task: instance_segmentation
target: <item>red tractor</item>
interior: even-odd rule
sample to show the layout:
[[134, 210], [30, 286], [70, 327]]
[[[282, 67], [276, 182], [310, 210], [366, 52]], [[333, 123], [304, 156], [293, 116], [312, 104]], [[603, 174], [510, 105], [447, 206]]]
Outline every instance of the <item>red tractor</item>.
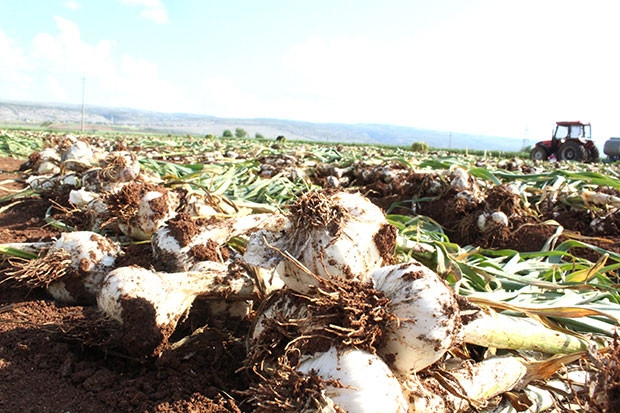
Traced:
[[530, 152], [530, 158], [533, 160], [542, 160], [553, 159], [571, 161], [594, 162], [599, 161], [599, 151], [591, 137], [591, 127], [590, 123], [577, 121], [562, 121], [556, 123], [556, 127], [552, 139], [538, 142]]

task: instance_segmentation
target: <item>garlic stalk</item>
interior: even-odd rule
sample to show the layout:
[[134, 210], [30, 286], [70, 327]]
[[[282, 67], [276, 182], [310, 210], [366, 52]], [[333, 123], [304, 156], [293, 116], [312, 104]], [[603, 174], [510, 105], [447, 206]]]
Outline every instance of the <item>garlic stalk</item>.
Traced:
[[507, 392], [522, 390], [530, 383], [536, 380], [545, 380], [567, 365], [584, 356], [585, 352], [573, 355], [554, 356], [545, 360], [527, 360], [519, 356], [498, 356], [489, 358], [476, 363], [469, 360], [449, 360], [446, 367], [429, 372], [423, 376], [407, 375], [401, 377], [401, 381], [405, 394], [412, 403], [410, 409], [414, 412], [469, 412], [473, 407], [476, 411], [489, 408], [494, 408], [498, 401], [495, 397]]
[[431, 270], [416, 261], [408, 263], [383, 267], [371, 273], [374, 288], [384, 293], [391, 301], [388, 308], [397, 318], [388, 325], [385, 342], [377, 351], [399, 373], [410, 373], [420, 371], [440, 359], [458, 340], [460, 324], [459, 307], [454, 293], [442, 279]]
[[410, 401], [410, 411], [415, 412], [454, 413], [471, 411], [472, 406], [477, 409], [486, 407], [489, 400], [516, 387], [527, 374], [527, 367], [516, 357], [499, 357], [481, 361], [475, 364], [468, 363], [461, 367], [439, 371], [435, 374], [421, 378], [415, 375], [409, 375], [402, 378], [401, 382], [406, 396]]
[[573, 335], [551, 329], [530, 318], [511, 316], [499, 313], [489, 308], [479, 307], [460, 297], [459, 301], [462, 307], [461, 318], [463, 324], [462, 328], [463, 342], [493, 348], [523, 350], [533, 350], [548, 353], [571, 353], [584, 351], [590, 346], [588, 342]]
[[321, 377], [325, 386], [323, 396], [335, 406], [323, 411], [360, 413], [369, 412], [407, 412], [408, 405], [398, 380], [383, 361], [377, 356], [362, 350], [352, 348], [338, 349], [332, 346], [328, 351], [308, 356], [302, 360], [297, 368], [299, 372], [306, 374], [314, 373]]
[[[580, 408], [585, 408], [585, 411], [594, 411], [593, 406], [572, 404], [570, 401], [575, 400], [579, 397], [578, 393], [582, 392], [596, 380], [592, 372], [577, 368], [565, 373], [558, 374], [558, 378], [549, 379], [538, 385], [532, 383], [526, 386], [521, 392], [531, 403], [527, 411], [530, 412], [540, 412], [555, 411], [550, 409], [557, 408], [559, 403], [563, 405], [565, 411], [581, 411]], [[501, 403], [488, 409], [481, 410], [482, 413], [517, 413], [523, 410], [514, 407], [508, 399], [504, 399]]]
[[40, 242], [24, 242], [8, 243], [0, 244], [0, 253], [10, 256], [26, 258], [36, 258], [40, 254], [41, 254], [51, 246], [53, 242], [46, 242], [42, 241]]
[[581, 197], [583, 202], [587, 205], [597, 205], [611, 207], [616, 208], [620, 208], [620, 197], [608, 194], [598, 192], [590, 191], [585, 189], [581, 191]]
[[242, 300], [255, 299], [258, 294], [252, 279], [239, 268], [212, 262], [208, 268], [204, 266], [202, 272], [188, 272], [168, 273], [158, 272], [135, 266], [121, 267], [109, 272], [102, 281], [96, 297], [98, 307], [103, 313], [122, 324], [125, 332], [127, 350], [142, 355], [159, 354], [165, 347], [180, 318], [187, 313], [196, 297], [231, 298]]

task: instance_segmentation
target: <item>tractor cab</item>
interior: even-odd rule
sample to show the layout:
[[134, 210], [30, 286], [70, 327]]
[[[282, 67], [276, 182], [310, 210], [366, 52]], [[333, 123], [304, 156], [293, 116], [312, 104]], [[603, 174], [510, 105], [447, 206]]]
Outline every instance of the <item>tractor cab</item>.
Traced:
[[591, 126], [589, 122], [573, 121], [561, 121], [557, 123], [551, 140], [540, 141], [535, 145], [530, 154], [530, 158], [534, 160], [545, 160], [549, 159], [573, 161], [594, 162], [599, 160], [599, 153], [597, 148], [592, 140], [591, 133]]
[[586, 123], [577, 121], [575, 122], [556, 122], [556, 126], [554, 134], [552, 139], [564, 139], [568, 138], [581, 139], [591, 139], [591, 127], [590, 123]]

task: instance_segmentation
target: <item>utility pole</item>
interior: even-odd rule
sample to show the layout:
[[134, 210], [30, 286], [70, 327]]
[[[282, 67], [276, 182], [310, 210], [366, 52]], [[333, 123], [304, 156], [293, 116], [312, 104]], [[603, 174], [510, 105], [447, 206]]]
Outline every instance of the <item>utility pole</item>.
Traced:
[[81, 121], [81, 131], [83, 134], [84, 130], [85, 110], [85, 76], [83, 76], [82, 79], [82, 102]]

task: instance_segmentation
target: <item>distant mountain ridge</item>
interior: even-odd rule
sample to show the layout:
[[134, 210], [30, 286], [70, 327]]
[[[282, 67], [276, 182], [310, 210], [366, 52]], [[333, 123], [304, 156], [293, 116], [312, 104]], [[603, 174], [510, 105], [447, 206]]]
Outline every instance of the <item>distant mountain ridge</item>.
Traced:
[[[372, 144], [409, 145], [415, 142], [424, 142], [435, 148], [483, 149], [507, 151], [517, 151], [523, 147], [523, 140], [519, 139], [494, 136], [484, 136], [393, 125], [371, 124], [318, 123], [280, 119], [258, 118], [253, 119], [233, 118], [220, 118], [215, 116], [181, 113], [166, 113], [123, 108], [114, 108], [95, 106], [87, 106], [85, 112], [85, 130], [116, 130], [127, 128], [149, 132], [202, 135], [211, 134], [219, 136], [227, 129], [233, 131], [237, 128], [243, 128], [252, 138], [257, 132], [269, 139], [282, 135], [288, 138], [324, 142], [363, 143]], [[33, 125], [51, 124], [80, 125], [82, 113], [82, 107], [78, 105], [0, 101], [0, 125]]]

